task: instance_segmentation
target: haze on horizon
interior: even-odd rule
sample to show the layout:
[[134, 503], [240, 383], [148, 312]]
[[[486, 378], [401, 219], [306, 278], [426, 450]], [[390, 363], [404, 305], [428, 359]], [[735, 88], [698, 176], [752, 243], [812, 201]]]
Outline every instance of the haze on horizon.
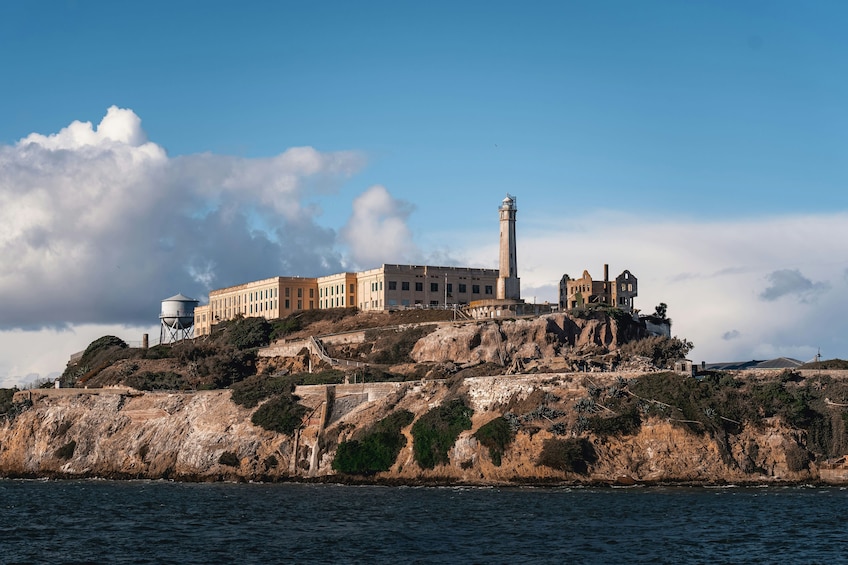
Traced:
[[160, 300], [180, 292], [203, 300], [210, 289], [275, 275], [313, 276], [395, 262], [497, 267], [497, 206], [507, 191], [518, 196], [518, 268], [525, 300], [554, 301], [561, 274], [602, 276], [604, 262], [614, 276], [627, 268], [640, 280], [637, 307], [650, 312], [659, 301], [668, 303], [673, 333], [694, 341], [693, 360], [719, 361], [779, 357], [848, 357], [847, 205], [846, 112], [848, 40], [842, 30], [848, 8], [840, 3], [615, 3], [535, 3], [521, 7], [511, 3], [402, 5], [380, 2], [311, 5], [204, 3], [121, 5], [101, 1], [77, 4], [17, 3], [0, 6], [0, 53], [7, 85], [0, 121], [0, 386], [19, 385], [62, 370], [69, 355], [106, 333], [136, 342], [144, 331], [156, 335]]

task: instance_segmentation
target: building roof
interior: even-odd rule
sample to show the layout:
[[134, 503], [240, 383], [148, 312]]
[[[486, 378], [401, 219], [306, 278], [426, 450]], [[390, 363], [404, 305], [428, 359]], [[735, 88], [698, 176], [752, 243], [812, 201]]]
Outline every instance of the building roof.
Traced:
[[711, 363], [706, 364], [706, 369], [713, 370], [735, 370], [758, 369], [791, 369], [800, 367], [804, 363], [796, 359], [784, 357], [781, 357], [769, 360], [757, 360], [733, 362]]

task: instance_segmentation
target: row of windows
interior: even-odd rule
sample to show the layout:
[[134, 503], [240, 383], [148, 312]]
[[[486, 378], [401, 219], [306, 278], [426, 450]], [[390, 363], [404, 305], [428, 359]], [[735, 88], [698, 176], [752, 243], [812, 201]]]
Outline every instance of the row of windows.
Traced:
[[[467, 293], [467, 285], [464, 283], [458, 283], [458, 292], [461, 294]], [[401, 291], [410, 291], [410, 283], [406, 281], [401, 281]], [[423, 292], [424, 288], [424, 283], [420, 282], [415, 282], [415, 292]], [[397, 290], [397, 281], [388, 281], [388, 290], [393, 291]], [[439, 283], [432, 282], [430, 285], [430, 292], [439, 292]], [[472, 294], [480, 294], [480, 286], [481, 285], [472, 285]], [[485, 294], [493, 294], [493, 285], [485, 285]], [[453, 283], [446, 283], [446, 289], [449, 294], [453, 292]], [[372, 290], [377, 290], [373, 287], [375, 283], [372, 283]], [[379, 289], [382, 290], [382, 285]]]
[[[344, 294], [344, 284], [340, 284], [336, 285], [322, 288], [319, 288], [319, 298], [324, 298], [329, 296], [340, 295]], [[351, 282], [350, 287], [350, 293], [355, 293], [355, 284]], [[311, 290], [310, 291], [310, 297], [312, 297]]]
[[[319, 304], [321, 308], [345, 307], [345, 300], [344, 296], [337, 296], [333, 298], [328, 298], [319, 300]], [[350, 298], [350, 303], [354, 302], [352, 295]]]

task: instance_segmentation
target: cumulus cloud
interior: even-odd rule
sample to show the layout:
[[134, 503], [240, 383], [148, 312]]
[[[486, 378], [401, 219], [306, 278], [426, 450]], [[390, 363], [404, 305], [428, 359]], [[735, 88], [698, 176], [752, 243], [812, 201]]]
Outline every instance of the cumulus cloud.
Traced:
[[411, 232], [407, 224], [408, 218], [414, 208], [410, 203], [392, 197], [384, 186], [374, 185], [357, 197], [353, 204], [353, 212], [348, 222], [340, 232], [341, 240], [348, 246], [351, 260], [358, 268], [378, 266], [384, 263], [413, 263], [421, 260], [421, 253], [413, 242]]
[[[635, 306], [648, 314], [659, 302], [667, 302], [674, 334], [694, 341], [693, 359], [713, 362], [765, 358], [787, 355], [802, 359], [810, 358], [820, 346], [825, 357], [845, 357], [848, 353], [842, 336], [848, 333], [848, 302], [839, 299], [848, 286], [843, 274], [845, 270], [843, 243], [848, 237], [848, 212], [720, 221], [660, 219], [601, 213], [583, 216], [577, 211], [562, 210], [554, 222], [521, 215], [517, 225], [519, 271], [525, 300], [533, 298], [527, 291], [535, 288], [536, 300], [557, 301], [556, 283], [565, 272], [577, 277], [586, 268], [594, 278], [603, 277], [603, 264], [609, 264], [611, 277], [628, 268], [638, 279], [639, 293]], [[761, 300], [760, 295], [772, 286], [767, 277], [788, 264], [795, 265], [810, 284], [805, 293], [787, 295], [806, 300]], [[449, 231], [438, 235], [437, 241], [455, 242], [455, 253], [464, 257], [490, 257], [490, 266], [497, 266], [497, 235], [482, 242], [460, 231]], [[840, 292], [826, 292], [838, 283]]]
[[[343, 269], [335, 231], [319, 226], [314, 198], [334, 191], [363, 165], [363, 157], [355, 152], [323, 153], [309, 147], [291, 148], [272, 158], [252, 159], [210, 154], [169, 157], [161, 147], [149, 140], [133, 110], [111, 107], [98, 125], [76, 121], [53, 135], [31, 134], [14, 145], [0, 147], [0, 296], [4, 297], [0, 329], [54, 327], [87, 323], [144, 324], [156, 319], [160, 300], [178, 292], [199, 297], [211, 289], [274, 275], [318, 275]], [[387, 212], [385, 227], [375, 235], [406, 238], [404, 216]]]
[[830, 284], [823, 282], [814, 282], [803, 276], [798, 269], [781, 269], [769, 273], [766, 277], [770, 285], [759, 294], [761, 299], [767, 301], [774, 301], [784, 296], [793, 295], [801, 302], [809, 302], [830, 288]]

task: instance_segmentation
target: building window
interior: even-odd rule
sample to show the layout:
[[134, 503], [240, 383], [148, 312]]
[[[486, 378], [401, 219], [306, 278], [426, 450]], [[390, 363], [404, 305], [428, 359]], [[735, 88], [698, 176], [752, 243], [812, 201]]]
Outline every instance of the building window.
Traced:
[[297, 294], [298, 298], [302, 298], [303, 296], [303, 290], [302, 288], [298, 288], [297, 290]]
[[309, 296], [310, 298], [314, 298], [314, 290], [315, 289], [311, 288], [309, 290]]
[[459, 283], [459, 293], [466, 293], [467, 291], [467, 285], [464, 283]]
[[475, 294], [479, 294], [480, 292], [480, 285], [472, 285], [472, 293]]
[[351, 283], [350, 286], [350, 293], [354, 293], [355, 291], [355, 287], [354, 283]]
[[492, 285], [486, 285], [485, 288], [485, 294], [489, 295], [493, 294], [493, 289]]
[[416, 282], [415, 285], [415, 290], [418, 292], [423, 292], [423, 283], [421, 282]]
[[309, 302], [309, 310], [314, 309], [314, 302], [315, 301], [311, 300]]
[[291, 288], [287, 287], [285, 289], [285, 297], [290, 297], [290, 289]]
[[431, 306], [437, 306], [439, 304], [437, 300], [431, 300], [430, 303]]
[[391, 291], [397, 290], [397, 285], [396, 281], [388, 281], [388, 290]]
[[408, 291], [410, 290], [410, 286], [408, 281], [402, 281], [401, 288], [404, 291]]
[[298, 310], [302, 310], [302, 300], [298, 300], [297, 303], [297, 308]]
[[286, 310], [290, 309], [290, 302], [287, 298], [285, 301], [285, 308]]
[[430, 291], [433, 292], [437, 292], [438, 290], [438, 283], [430, 283]]
[[447, 291], [449, 294], [453, 292], [453, 284], [451, 283], [447, 283]]

